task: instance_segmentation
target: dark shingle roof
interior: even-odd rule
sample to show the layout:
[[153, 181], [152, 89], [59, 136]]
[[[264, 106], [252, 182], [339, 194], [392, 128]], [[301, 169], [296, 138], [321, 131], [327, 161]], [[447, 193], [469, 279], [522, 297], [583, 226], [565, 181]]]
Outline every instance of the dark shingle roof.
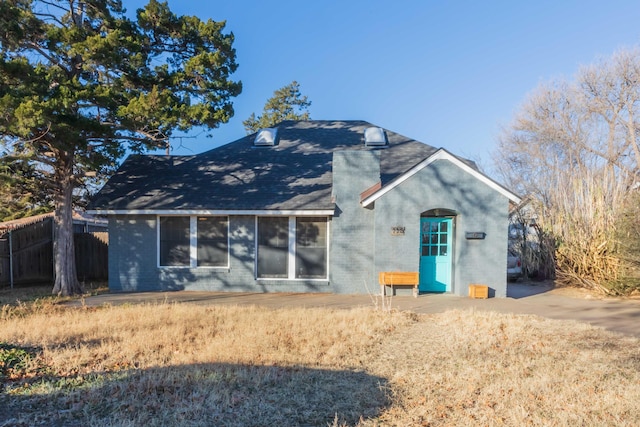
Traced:
[[[332, 153], [341, 150], [371, 150], [376, 148], [364, 146], [363, 130], [373, 125], [363, 121], [286, 121], [278, 124], [278, 145], [269, 147], [253, 147], [254, 134], [195, 156], [130, 156], [92, 201], [90, 210], [189, 210], [206, 209], [213, 210], [332, 209], [331, 193], [332, 175]], [[436, 148], [386, 130], [389, 146], [381, 149], [381, 179], [384, 184], [434, 153]]]

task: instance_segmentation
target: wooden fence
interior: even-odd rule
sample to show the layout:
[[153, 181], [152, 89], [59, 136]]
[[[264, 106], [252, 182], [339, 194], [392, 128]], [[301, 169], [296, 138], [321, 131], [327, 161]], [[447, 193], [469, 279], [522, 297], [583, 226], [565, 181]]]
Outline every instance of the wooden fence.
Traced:
[[81, 281], [106, 281], [108, 277], [108, 232], [91, 232], [87, 233], [74, 233], [75, 254], [78, 279]]
[[[53, 222], [51, 218], [46, 218], [41, 221], [7, 232], [0, 236], [0, 286], [25, 284], [49, 282], [53, 282]], [[91, 232], [87, 233], [74, 233], [77, 273], [80, 281], [106, 281], [108, 277], [108, 232]]]

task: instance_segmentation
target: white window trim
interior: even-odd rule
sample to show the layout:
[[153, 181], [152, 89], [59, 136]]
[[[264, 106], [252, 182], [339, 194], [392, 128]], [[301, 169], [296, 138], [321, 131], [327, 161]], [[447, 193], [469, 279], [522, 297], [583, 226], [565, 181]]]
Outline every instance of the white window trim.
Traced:
[[264, 217], [265, 215], [255, 216], [254, 227], [254, 234], [255, 238], [254, 247], [254, 278], [258, 281], [309, 281], [326, 282], [329, 280], [330, 272], [329, 270], [330, 266], [329, 258], [330, 254], [330, 238], [330, 217], [326, 216], [327, 227], [326, 234], [326, 270], [327, 274], [325, 278], [296, 278], [295, 274], [296, 224], [296, 216], [288, 216], [288, 230], [289, 234], [288, 239], [288, 278], [268, 278], [258, 277], [258, 221], [260, 217]]
[[[157, 215], [156, 219], [157, 229], [157, 239], [156, 252], [157, 268], [162, 269], [200, 269], [223, 270], [229, 270], [230, 266], [230, 235], [229, 231], [230, 223], [230, 217], [225, 215], [187, 215], [176, 213], [175, 212], [169, 215]], [[223, 266], [197, 266], [197, 218], [200, 216], [207, 216], [218, 217], [227, 219], [227, 263]], [[160, 260], [160, 226], [161, 218], [170, 216], [175, 216], [179, 217], [184, 216], [188, 216], [190, 220], [189, 234], [190, 236], [190, 246], [189, 251], [190, 265], [170, 266], [161, 265]]]
[[291, 216], [287, 219], [289, 220], [288, 235], [289, 240], [288, 245], [288, 279], [295, 278], [295, 271], [296, 267], [295, 263], [296, 247], [296, 217]]
[[190, 235], [190, 268], [197, 268], [197, 217], [193, 216], [190, 216], [190, 231], [189, 229]]

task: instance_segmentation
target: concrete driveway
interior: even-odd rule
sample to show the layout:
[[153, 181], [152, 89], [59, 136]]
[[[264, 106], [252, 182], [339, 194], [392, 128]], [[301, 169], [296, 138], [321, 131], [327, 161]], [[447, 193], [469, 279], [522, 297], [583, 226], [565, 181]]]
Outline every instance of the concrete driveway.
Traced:
[[[562, 288], [556, 289], [549, 285], [532, 283], [509, 284], [507, 298], [475, 299], [443, 294], [424, 294], [416, 298], [409, 296], [394, 296], [391, 300], [392, 309], [412, 311], [418, 313], [437, 313], [452, 309], [469, 309], [488, 310], [506, 313], [531, 314], [549, 318], [574, 320], [584, 322], [623, 334], [640, 337], [640, 300], [630, 299], [597, 298], [579, 290], [566, 289]], [[312, 294], [302, 293], [251, 293], [178, 291], [174, 292], [156, 292], [105, 294], [72, 301], [65, 304], [79, 306], [83, 305], [90, 306], [172, 302], [205, 305], [223, 304], [240, 305], [256, 305], [274, 308], [291, 307], [321, 307], [342, 309], [363, 306], [374, 306], [374, 297], [367, 295]]]

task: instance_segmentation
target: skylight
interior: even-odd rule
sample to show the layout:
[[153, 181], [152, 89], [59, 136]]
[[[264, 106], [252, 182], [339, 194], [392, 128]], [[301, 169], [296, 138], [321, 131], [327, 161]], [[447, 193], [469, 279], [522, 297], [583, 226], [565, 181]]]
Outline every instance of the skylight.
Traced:
[[364, 130], [364, 140], [366, 146], [383, 146], [387, 144], [386, 135], [383, 129], [379, 127], [369, 127]]
[[275, 145], [277, 134], [277, 128], [263, 128], [258, 131], [255, 138], [254, 143], [255, 146], [271, 146]]

